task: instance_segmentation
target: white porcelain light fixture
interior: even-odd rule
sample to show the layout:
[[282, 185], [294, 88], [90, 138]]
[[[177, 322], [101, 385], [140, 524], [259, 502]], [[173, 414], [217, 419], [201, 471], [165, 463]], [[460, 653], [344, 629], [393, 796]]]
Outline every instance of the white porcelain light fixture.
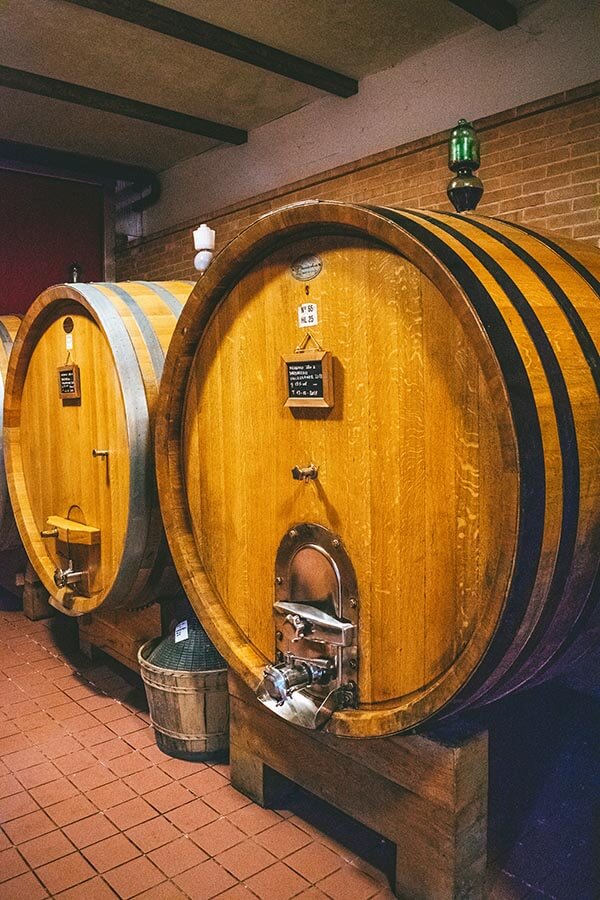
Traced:
[[215, 242], [215, 231], [203, 222], [200, 226], [193, 231], [194, 247], [197, 252], [194, 259], [194, 266], [196, 270], [203, 274], [211, 263], [214, 254]]

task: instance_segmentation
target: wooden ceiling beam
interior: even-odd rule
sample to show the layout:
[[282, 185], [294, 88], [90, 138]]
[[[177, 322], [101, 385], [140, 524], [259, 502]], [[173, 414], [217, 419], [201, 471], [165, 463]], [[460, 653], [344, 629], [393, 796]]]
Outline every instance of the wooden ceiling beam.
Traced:
[[127, 117], [162, 125], [169, 128], [192, 133], [224, 142], [235, 144], [241, 144], [247, 142], [247, 132], [243, 130], [186, 114], [74, 84], [25, 71], [0, 65], [0, 86], [6, 87], [113, 113]]
[[517, 10], [514, 5], [506, 0], [449, 0], [456, 6], [468, 12], [485, 23], [500, 31], [513, 26], [517, 24], [518, 17]]
[[348, 97], [358, 93], [358, 81], [349, 77], [197, 18], [147, 0], [62, 0], [69, 3], [105, 14], [239, 60], [342, 97]]

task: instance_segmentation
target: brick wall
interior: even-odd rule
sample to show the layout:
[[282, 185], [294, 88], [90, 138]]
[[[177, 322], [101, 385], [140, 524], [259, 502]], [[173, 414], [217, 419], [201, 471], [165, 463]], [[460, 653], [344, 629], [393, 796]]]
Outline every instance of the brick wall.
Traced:
[[[474, 122], [481, 141], [482, 164], [479, 174], [486, 188], [477, 212], [545, 229], [565, 236], [598, 244], [600, 237], [600, 82], [590, 84]], [[263, 213], [289, 203], [310, 199], [337, 200], [417, 208], [452, 209], [445, 195], [450, 173], [447, 167], [447, 131], [355, 162], [213, 213], [207, 221], [217, 232], [217, 250]], [[191, 229], [199, 223], [195, 221], [128, 245], [117, 256], [117, 279], [146, 279], [195, 278]]]

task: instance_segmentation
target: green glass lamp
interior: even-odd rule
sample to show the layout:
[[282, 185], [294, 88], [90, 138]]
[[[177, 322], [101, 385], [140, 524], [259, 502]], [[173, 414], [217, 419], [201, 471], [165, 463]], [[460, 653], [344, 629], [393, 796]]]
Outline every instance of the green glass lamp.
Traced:
[[457, 211], [460, 213], [474, 211], [483, 193], [483, 185], [481, 181], [474, 173], [480, 164], [480, 147], [478, 138], [472, 124], [461, 118], [450, 134], [448, 152], [448, 166], [455, 174], [447, 188], [448, 197]]

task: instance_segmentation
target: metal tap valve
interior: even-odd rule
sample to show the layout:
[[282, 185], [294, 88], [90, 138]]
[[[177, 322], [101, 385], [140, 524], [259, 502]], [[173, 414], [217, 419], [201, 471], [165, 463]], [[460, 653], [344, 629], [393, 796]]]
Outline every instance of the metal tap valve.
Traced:
[[79, 582], [87, 573], [83, 571], [74, 571], [71, 559], [67, 569], [56, 568], [54, 574], [54, 581], [57, 587], [60, 589], [67, 587], [72, 584]]
[[315, 684], [326, 684], [335, 674], [335, 666], [331, 660], [309, 659], [299, 659], [288, 653], [283, 664], [269, 665], [265, 668], [263, 675], [265, 688], [270, 697], [280, 706], [298, 689]]

